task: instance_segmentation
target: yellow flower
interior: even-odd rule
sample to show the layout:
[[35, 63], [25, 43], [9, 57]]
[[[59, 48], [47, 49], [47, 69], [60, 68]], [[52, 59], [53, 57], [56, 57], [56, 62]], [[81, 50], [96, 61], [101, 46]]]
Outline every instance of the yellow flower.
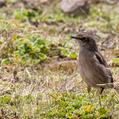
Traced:
[[89, 113], [90, 112], [93, 110], [93, 105], [86, 105], [84, 106], [83, 107], [84, 111]]

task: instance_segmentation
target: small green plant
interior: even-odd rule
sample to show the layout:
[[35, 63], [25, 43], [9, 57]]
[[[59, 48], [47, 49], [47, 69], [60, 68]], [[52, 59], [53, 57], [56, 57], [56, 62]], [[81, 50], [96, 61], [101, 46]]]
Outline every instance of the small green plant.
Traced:
[[[106, 118], [108, 119], [110, 116], [110, 111], [112, 110], [110, 110], [106, 107], [105, 106], [103, 107], [100, 106], [99, 103], [94, 100], [91, 101], [93, 102], [91, 102], [86, 93], [79, 94], [71, 93], [62, 93], [61, 95], [60, 93], [58, 97], [58, 94], [53, 94], [54, 99], [53, 104], [50, 104], [52, 105], [47, 107], [50, 107], [45, 113], [47, 119], [53, 118], [72, 119], [76, 118], [91, 119], [102, 118], [100, 119]], [[92, 98], [94, 98], [93, 96]], [[107, 96], [106, 98], [108, 98]]]
[[18, 9], [16, 10], [15, 11], [13, 15], [15, 18], [15, 19], [23, 21], [33, 19], [37, 18], [35, 17], [39, 15], [39, 13], [35, 11], [28, 9]]
[[47, 55], [49, 50], [48, 44], [49, 44], [47, 40], [39, 36], [33, 36], [35, 35], [31, 36], [33, 35], [29, 36], [25, 39], [22, 39], [22, 38], [15, 42], [17, 43], [16, 48], [15, 55], [16, 59], [21, 59], [21, 61], [23, 64], [28, 63], [26, 64], [31, 63], [35, 64], [33, 63], [38, 63], [47, 59]]
[[7, 104], [10, 104], [11, 100], [11, 96], [7, 95], [0, 97], [0, 103], [1, 107]]
[[77, 59], [77, 53], [75, 52], [71, 52], [69, 48], [63, 47], [61, 47], [60, 50], [60, 55], [63, 57], [67, 57], [73, 59]]

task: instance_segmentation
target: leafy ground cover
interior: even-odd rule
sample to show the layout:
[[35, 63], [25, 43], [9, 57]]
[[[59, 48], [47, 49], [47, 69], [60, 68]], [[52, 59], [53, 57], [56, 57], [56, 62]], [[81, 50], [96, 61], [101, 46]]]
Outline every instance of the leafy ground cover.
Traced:
[[[102, 106], [100, 106], [98, 97], [95, 90], [89, 95], [86, 90], [85, 84], [81, 81], [76, 64], [76, 61], [79, 49], [77, 45], [74, 41], [70, 39], [71, 34], [73, 34], [80, 29], [95, 29], [100, 38], [97, 42], [100, 49], [102, 53], [106, 56], [107, 60], [112, 62], [112, 66], [118, 66], [119, 58], [118, 60], [119, 52], [119, 41], [118, 36], [119, 28], [119, 21], [118, 4], [111, 5], [103, 4], [92, 5], [90, 9], [90, 14], [86, 16], [73, 17], [63, 14], [60, 10], [57, 2], [52, 3], [52, 5], [48, 6], [42, 6], [39, 9], [35, 10], [28, 6], [23, 4], [22, 1], [13, 0], [6, 0], [6, 5], [0, 9], [0, 65], [0, 118], [3, 119], [99, 119], [119, 119], [119, 111], [118, 94], [116, 94], [114, 90], [106, 90], [103, 95], [101, 99]], [[115, 78], [117, 76], [119, 69], [114, 67], [112, 70]], [[54, 9], [54, 5], [56, 6]]]

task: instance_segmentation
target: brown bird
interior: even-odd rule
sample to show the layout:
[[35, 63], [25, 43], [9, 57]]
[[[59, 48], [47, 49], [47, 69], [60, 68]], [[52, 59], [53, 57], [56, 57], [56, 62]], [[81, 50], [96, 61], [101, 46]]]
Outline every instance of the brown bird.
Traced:
[[81, 74], [82, 79], [86, 82], [88, 91], [88, 93], [91, 89], [91, 87], [98, 88], [100, 89], [100, 93], [101, 95], [103, 91], [105, 87], [106, 86], [98, 86], [101, 84], [106, 84], [111, 83], [112, 85], [113, 81], [112, 74], [107, 64], [107, 63], [104, 58], [99, 51], [95, 41], [95, 37], [91, 34], [87, 32], [82, 32], [75, 36], [73, 36], [71, 37], [77, 40], [80, 47], [79, 58], [78, 62], [79, 64], [80, 76]]

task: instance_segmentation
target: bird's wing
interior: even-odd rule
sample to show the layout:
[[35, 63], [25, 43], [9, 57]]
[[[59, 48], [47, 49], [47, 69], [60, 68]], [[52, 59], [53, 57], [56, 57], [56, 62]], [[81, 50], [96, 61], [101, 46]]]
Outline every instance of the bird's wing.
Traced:
[[108, 69], [108, 65], [106, 61], [103, 57], [100, 52], [95, 52], [95, 61], [96, 59], [99, 63], [98, 67], [99, 65], [100, 68], [98, 69], [103, 69], [103, 70], [108, 78], [109, 79], [109, 83], [113, 82], [112, 74], [109, 68]]
[[99, 63], [107, 67], [108, 67], [108, 65], [106, 61], [103, 57], [100, 52], [95, 52], [95, 55]]

